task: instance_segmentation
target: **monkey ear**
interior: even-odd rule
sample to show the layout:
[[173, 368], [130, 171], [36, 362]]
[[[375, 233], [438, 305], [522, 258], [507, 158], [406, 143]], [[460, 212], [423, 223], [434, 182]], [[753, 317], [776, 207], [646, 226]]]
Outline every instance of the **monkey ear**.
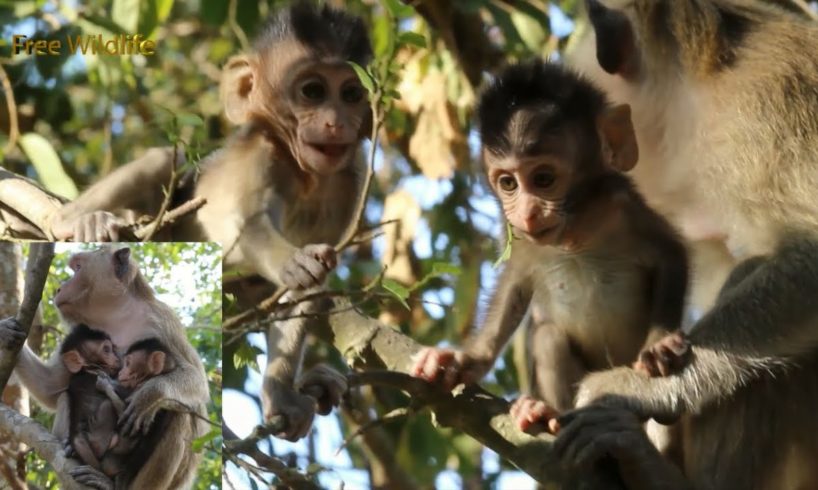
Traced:
[[632, 169], [638, 161], [638, 147], [632, 123], [630, 105], [623, 104], [608, 109], [598, 118], [597, 125], [601, 135], [610, 152], [608, 164], [619, 171], [626, 172]]
[[624, 13], [608, 8], [601, 4], [599, 0], [586, 0], [586, 5], [590, 21], [596, 31], [596, 44], [597, 58], [600, 65], [605, 71], [611, 74], [627, 75], [636, 54], [636, 49], [632, 27], [628, 18]]
[[126, 277], [130, 267], [129, 257], [130, 259], [130, 249], [126, 247], [115, 251], [113, 255], [113, 267], [115, 276], [121, 280]]
[[166, 356], [164, 352], [160, 351], [153, 351], [149, 356], [147, 362], [147, 366], [149, 371], [151, 375], [156, 375], [160, 374], [164, 371], [165, 367], [165, 362]]
[[62, 360], [69, 372], [73, 374], [78, 373], [82, 369], [84, 365], [84, 361], [81, 355], [75, 350], [71, 350], [62, 354]]
[[247, 55], [238, 55], [230, 58], [223, 70], [220, 86], [220, 93], [226, 116], [231, 123], [238, 125], [245, 123], [249, 119], [250, 107], [250, 96], [255, 87], [255, 73], [257, 65], [255, 58]]

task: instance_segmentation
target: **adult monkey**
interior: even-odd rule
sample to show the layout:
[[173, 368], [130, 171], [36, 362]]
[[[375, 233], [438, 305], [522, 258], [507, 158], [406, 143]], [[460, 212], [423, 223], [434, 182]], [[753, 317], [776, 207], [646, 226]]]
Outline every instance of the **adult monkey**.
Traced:
[[[361, 139], [370, 134], [371, 120], [365, 91], [348, 60], [365, 66], [373, 55], [367, 31], [362, 19], [332, 8], [302, 1], [282, 10], [263, 28], [251, 54], [231, 58], [224, 70], [221, 91], [227, 117], [240, 127], [236, 135], [203, 162], [192, 192], [207, 199], [208, 204], [170, 230], [172, 239], [183, 241], [217, 241], [225, 247], [224, 265], [262, 275], [267, 280], [295, 291], [320, 286], [337, 261], [334, 247], [352, 221], [365, 167], [355, 156]], [[60, 238], [103, 240], [116, 239], [121, 226], [134, 211], [154, 215], [161, 202], [161, 188], [167, 183], [172, 159], [169, 151], [152, 149], [145, 157], [122, 167], [64, 208], [52, 231]], [[303, 437], [309, 429], [316, 409], [315, 399], [294, 388], [300, 365], [306, 325], [302, 320], [272, 326], [268, 335], [268, 363], [262, 395], [265, 420], [284, 415], [288, 427], [277, 435], [292, 440]], [[337, 401], [346, 384], [341, 376], [326, 367], [305, 374], [300, 386], [320, 388], [326, 395], [318, 398], [321, 413]]]
[[[165, 407], [162, 400], [175, 400], [204, 415], [209, 396], [208, 384], [201, 360], [186, 338], [183, 326], [170, 308], [155, 298], [153, 291], [139, 271], [127, 248], [114, 249], [104, 248], [94, 251], [75, 254], [68, 260], [74, 275], [62, 285], [54, 299], [62, 318], [71, 325], [83, 323], [108, 334], [123, 354], [130, 345], [144, 338], [155, 337], [166, 346], [177, 362], [177, 369], [150, 379], [133, 396], [121, 420], [124, 433], [147, 432], [159, 410]], [[191, 443], [205, 428], [197, 417], [190, 415], [186, 417], [176, 417], [146, 463], [134, 478], [130, 488], [172, 489], [187, 488], [191, 485], [200, 457], [192, 451]], [[69, 375], [58, 354], [45, 363], [26, 346], [21, 351], [16, 371], [27, 388], [42, 405], [56, 411], [54, 433], [61, 437], [67, 437], [67, 393]], [[79, 467], [74, 474], [77, 479], [96, 488], [109, 488], [110, 479], [91, 467]], [[8, 341], [18, 337], [19, 326], [12, 321], [2, 321], [0, 325], [0, 340]]]
[[[644, 163], [666, 165], [655, 170], [667, 190], [679, 193], [678, 206], [699, 201], [722, 211], [730, 240], [751, 254], [765, 254], [737, 267], [728, 283], [734, 285], [691, 330], [692, 358], [679, 375], [650, 379], [627, 368], [589, 375], [579, 387], [577, 404], [588, 407], [563, 416], [556, 448], [569, 462], [584, 463], [606, 453], [616, 455], [633, 488], [679, 487], [773, 489], [818, 487], [818, 441], [813, 435], [818, 432], [818, 308], [814, 300], [818, 285], [818, 195], [814, 191], [818, 182], [818, 64], [812, 56], [818, 46], [818, 25], [769, 4], [734, 0], [641, 0], [603, 3], [593, 0], [586, 2], [595, 33], [582, 41], [576, 63], [607, 89], [614, 101], [631, 104], [641, 150], [655, 157]], [[643, 417], [685, 414], [682, 465], [685, 478], [666, 470], [647, 444], [632, 411]]]

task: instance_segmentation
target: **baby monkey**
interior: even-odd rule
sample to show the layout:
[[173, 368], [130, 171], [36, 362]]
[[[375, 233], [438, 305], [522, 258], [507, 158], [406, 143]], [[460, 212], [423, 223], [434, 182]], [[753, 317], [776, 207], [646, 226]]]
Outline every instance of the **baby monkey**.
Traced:
[[687, 250], [668, 221], [648, 207], [630, 179], [622, 173], [636, 165], [638, 152], [628, 106], [610, 106], [602, 92], [567, 68], [557, 64], [534, 61], [506, 68], [482, 94], [478, 112], [484, 164], [489, 185], [501, 204], [515, 237], [524, 238], [513, 243], [511, 255], [500, 277], [482, 328], [467, 340], [463, 349], [425, 348], [416, 357], [413, 374], [451, 389], [457, 384], [477, 382], [487, 373], [530, 306], [539, 324], [545, 323], [531, 348], [539, 362], [535, 374], [542, 403], [526, 397], [516, 401], [511, 412], [522, 431], [573, 407], [576, 385], [587, 372], [633, 363], [641, 351], [681, 325], [688, 278]]
[[[71, 445], [83, 462], [114, 479], [116, 488], [124, 488], [145, 462], [164, 431], [166, 414], [160, 411], [148, 434], [132, 437], [122, 435], [117, 432], [117, 422], [125, 407], [125, 399], [138, 389], [148, 379], [175, 369], [175, 362], [158, 339], [150, 338], [136, 342], [127, 351], [121, 364], [114, 347], [107, 334], [81, 324], [74, 328], [62, 344], [61, 355], [66, 367], [72, 374], [68, 387], [69, 405], [69, 434]], [[113, 382], [112, 377], [116, 377], [119, 383]]]

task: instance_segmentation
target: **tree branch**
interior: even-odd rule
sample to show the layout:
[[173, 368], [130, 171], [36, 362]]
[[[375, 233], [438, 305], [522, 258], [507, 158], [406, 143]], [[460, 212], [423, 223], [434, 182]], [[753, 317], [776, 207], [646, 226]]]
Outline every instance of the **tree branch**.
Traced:
[[[45, 283], [54, 254], [54, 243], [34, 243], [31, 244], [26, 273], [24, 297], [16, 318], [27, 337], [41, 299]], [[0, 346], [0, 387], [0, 393], [4, 389], [17, 361], [19, 351], [24, 343], [20, 343], [19, 347], [10, 350], [4, 346]]]
[[[435, 386], [408, 375], [412, 362], [411, 358], [422, 346], [395, 329], [364, 316], [352, 308], [344, 312], [323, 316], [317, 334], [325, 340], [334, 344], [355, 369], [371, 371], [350, 375], [351, 384], [377, 384], [392, 387], [410, 393], [414, 403], [430, 408], [439, 424], [465, 432], [544, 485], [560, 485], [568, 479], [578, 478], [595, 488], [605, 488], [605, 475], [595, 474], [569, 475], [551, 452], [552, 436], [546, 434], [535, 437], [518, 430], [509, 414], [509, 402], [495, 396], [474, 385], [452, 393], [444, 392]], [[345, 309], [347, 300], [335, 300], [335, 309]]]
[[0, 403], [0, 431], [8, 435], [31, 448], [51, 465], [60, 481], [60, 488], [67, 490], [82, 490], [86, 488], [75, 481], [69, 472], [81, 465], [77, 461], [66, 457], [63, 448], [63, 443], [50, 433], [41, 425], [35, 421], [23, 415]]

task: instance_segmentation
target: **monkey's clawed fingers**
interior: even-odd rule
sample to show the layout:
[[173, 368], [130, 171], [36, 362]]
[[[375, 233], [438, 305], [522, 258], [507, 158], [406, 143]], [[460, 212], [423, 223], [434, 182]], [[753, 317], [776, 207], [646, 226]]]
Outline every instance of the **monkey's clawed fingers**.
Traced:
[[318, 413], [322, 415], [326, 415], [330, 413], [334, 407], [340, 405], [342, 397], [348, 388], [347, 380], [345, 376], [334, 369], [324, 364], [320, 364], [307, 371], [300, 377], [296, 383], [296, 388], [300, 393], [311, 396], [316, 399], [318, 406]]
[[281, 279], [285, 287], [298, 290], [310, 288], [322, 284], [326, 277], [337, 265], [337, 254], [332, 246], [325, 244], [310, 244], [296, 251], [288, 262], [283, 268], [281, 274]]
[[663, 377], [678, 373], [689, 362], [690, 352], [690, 344], [682, 332], [674, 332], [664, 337], [648, 348], [640, 352], [637, 362], [634, 363], [633, 368], [652, 377]]
[[161, 405], [156, 399], [149, 399], [149, 395], [144, 395], [144, 390], [137, 391], [120, 417], [118, 423], [120, 432], [128, 436], [136, 436], [141, 433], [147, 434]]
[[22, 327], [14, 317], [0, 320], [0, 346], [9, 350], [19, 350], [26, 339], [26, 334]]
[[114, 481], [100, 471], [90, 466], [84, 465], [70, 470], [69, 473], [77, 482], [96, 490], [114, 490]]
[[535, 434], [545, 431], [552, 433], [556, 433], [559, 427], [556, 422], [558, 412], [543, 401], [534, 398], [529, 396], [523, 396], [513, 402], [510, 408], [510, 413], [516, 424], [521, 430], [530, 434]]
[[463, 381], [463, 369], [466, 362], [466, 355], [462, 352], [454, 349], [438, 348], [427, 348], [421, 350], [413, 356], [414, 362], [410, 372], [410, 375], [424, 379], [430, 382], [439, 382], [445, 389], [450, 390]]
[[70, 238], [75, 242], [114, 242], [119, 240], [119, 230], [126, 225], [125, 221], [110, 212], [102, 211], [95, 211], [80, 216], [74, 220], [70, 225], [58, 225], [54, 227], [52, 231], [58, 239]]

